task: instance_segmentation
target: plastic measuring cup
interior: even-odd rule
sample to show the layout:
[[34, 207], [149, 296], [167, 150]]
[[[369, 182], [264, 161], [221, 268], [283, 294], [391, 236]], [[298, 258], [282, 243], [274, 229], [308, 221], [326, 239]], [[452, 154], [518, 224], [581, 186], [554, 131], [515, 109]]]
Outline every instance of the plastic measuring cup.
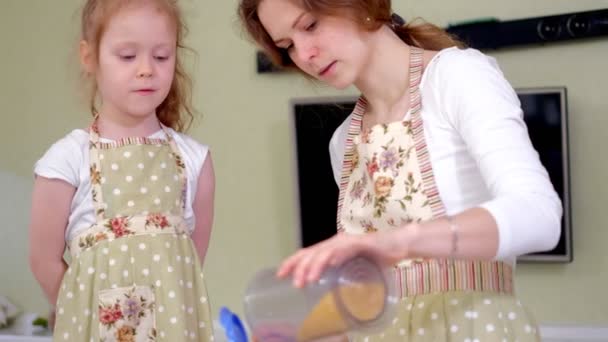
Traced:
[[322, 275], [320, 280], [301, 289], [293, 287], [291, 278], [277, 279], [275, 269], [265, 269], [257, 273], [249, 283], [244, 298], [245, 318], [254, 336], [261, 342], [302, 342], [349, 332], [379, 332], [394, 318], [398, 299], [394, 271], [390, 269], [383, 269], [367, 258], [357, 257], [340, 266], [328, 268]]

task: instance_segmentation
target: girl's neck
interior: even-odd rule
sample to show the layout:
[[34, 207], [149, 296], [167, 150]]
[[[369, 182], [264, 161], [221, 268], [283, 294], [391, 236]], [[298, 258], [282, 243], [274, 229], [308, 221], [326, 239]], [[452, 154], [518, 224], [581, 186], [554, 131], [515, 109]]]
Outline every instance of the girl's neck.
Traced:
[[129, 137], [146, 137], [156, 133], [160, 128], [161, 130], [160, 122], [155, 113], [143, 116], [135, 116], [101, 109], [98, 115], [97, 122], [98, 131], [102, 137], [113, 140], [117, 140]]

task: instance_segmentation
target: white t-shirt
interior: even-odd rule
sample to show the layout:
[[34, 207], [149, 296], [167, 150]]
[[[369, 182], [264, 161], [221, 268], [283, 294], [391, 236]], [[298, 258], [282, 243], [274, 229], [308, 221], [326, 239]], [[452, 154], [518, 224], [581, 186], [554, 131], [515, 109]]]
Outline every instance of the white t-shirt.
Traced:
[[[36, 175], [51, 179], [60, 179], [70, 184], [77, 189], [72, 200], [68, 224], [65, 234], [66, 241], [69, 241], [91, 226], [96, 220], [91, 194], [89, 151], [89, 132], [77, 128], [51, 146], [40, 160], [35, 164], [34, 171]], [[168, 132], [173, 136], [186, 166], [187, 183], [185, 217], [186, 223], [191, 232], [194, 228], [195, 219], [192, 207], [197, 187], [198, 176], [208, 153], [208, 146], [199, 143], [190, 137], [167, 128]], [[148, 137], [155, 139], [165, 139], [165, 133], [161, 129]], [[101, 142], [111, 142], [111, 140], [101, 138]]]
[[[441, 51], [430, 61], [423, 74], [420, 85], [422, 104], [421, 113], [426, 141], [439, 193], [448, 214], [453, 215], [470, 208], [479, 206], [488, 210], [497, 222], [499, 233], [499, 245], [496, 259], [513, 262], [517, 256], [529, 253], [553, 248], [559, 239], [562, 210], [561, 202], [550, 181], [548, 175], [530, 141], [517, 95], [500, 70], [495, 59], [473, 49], [448, 48]], [[346, 139], [352, 113], [335, 132], [330, 142], [330, 155], [335, 180], [339, 183]]]

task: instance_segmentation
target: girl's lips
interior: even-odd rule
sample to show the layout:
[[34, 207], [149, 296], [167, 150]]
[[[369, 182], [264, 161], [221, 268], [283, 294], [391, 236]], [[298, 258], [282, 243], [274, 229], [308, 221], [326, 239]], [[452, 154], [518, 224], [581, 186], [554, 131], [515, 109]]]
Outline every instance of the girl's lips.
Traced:
[[135, 91], [135, 92], [141, 95], [148, 95], [153, 93], [156, 91], [153, 89], [139, 89]]

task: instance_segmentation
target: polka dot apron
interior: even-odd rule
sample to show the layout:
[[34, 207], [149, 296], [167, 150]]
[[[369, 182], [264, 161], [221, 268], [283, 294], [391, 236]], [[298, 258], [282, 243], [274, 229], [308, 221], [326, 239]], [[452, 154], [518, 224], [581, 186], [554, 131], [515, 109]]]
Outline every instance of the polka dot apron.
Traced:
[[[419, 88], [423, 68], [422, 49], [412, 48], [410, 58], [410, 111], [405, 120], [386, 124], [378, 124], [365, 131], [361, 129], [362, 118], [368, 104], [363, 97], [359, 100], [354, 111], [348, 134], [340, 187], [337, 223], [339, 232], [362, 234], [396, 228], [411, 222], [421, 222], [445, 216], [445, 210], [437, 189], [424, 136]], [[398, 275], [396, 281], [402, 297], [397, 316], [384, 332], [373, 335], [361, 335], [351, 336], [351, 341], [412, 341], [416, 342], [437, 341], [477, 342], [494, 341], [539, 341], [538, 330], [533, 318], [513, 295], [512, 267], [502, 262], [489, 262], [454, 260], [420, 259], [404, 261], [395, 266]]]
[[108, 143], [100, 142], [96, 122], [90, 128], [90, 174], [96, 223], [69, 242], [71, 262], [62, 282], [56, 308], [55, 341], [102, 341], [132, 342], [155, 341], [212, 341], [212, 320], [200, 262], [184, 220], [186, 177], [185, 165], [170, 133], [163, 128], [167, 139], [130, 138]]

